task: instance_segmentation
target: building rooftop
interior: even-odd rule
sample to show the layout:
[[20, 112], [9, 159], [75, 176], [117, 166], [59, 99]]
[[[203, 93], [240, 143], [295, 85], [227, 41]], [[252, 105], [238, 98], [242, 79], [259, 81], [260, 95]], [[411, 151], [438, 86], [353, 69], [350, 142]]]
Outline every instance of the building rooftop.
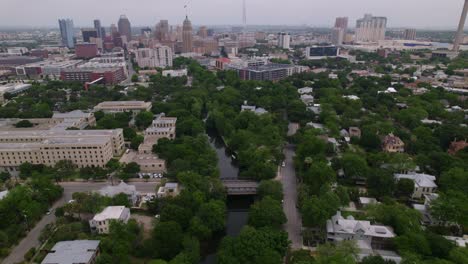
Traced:
[[85, 263], [89, 263], [92, 259], [98, 249], [100, 242], [99, 240], [76, 240], [74, 241], [63, 241], [56, 243], [47, 255], [42, 262], [42, 264], [68, 264]]
[[66, 118], [64, 119], [71, 118], [88, 118], [88, 117], [93, 114], [91, 113], [84, 112], [80, 110], [74, 110], [74, 111], [63, 113], [55, 112], [52, 117], [53, 118], [59, 119], [60, 118]]
[[101, 212], [95, 215], [93, 218], [94, 221], [103, 221], [109, 219], [119, 219], [122, 214], [126, 208], [125, 206], [108, 206]]
[[126, 184], [125, 182], [121, 181], [120, 184], [119, 184], [115, 186], [106, 186], [99, 190], [99, 193], [104, 196], [113, 197], [121, 193], [128, 194], [135, 194], [136, 192], [136, 187], [133, 185]]
[[295, 65], [283, 64], [279, 64], [271, 63], [273, 64], [269, 64], [258, 66], [252, 66], [244, 68], [250, 71], [256, 71], [258, 72], [276, 70], [293, 68], [294, 66]]
[[327, 220], [327, 232], [334, 233], [352, 234], [361, 233], [367, 236], [387, 238], [396, 237], [391, 227], [380, 225], [372, 225], [369, 221], [355, 220], [353, 216], [349, 216], [346, 218], [342, 217], [340, 211], [337, 211], [336, 215], [332, 216], [332, 220]]
[[426, 187], [433, 188], [437, 187], [436, 182], [435, 184], [436, 177], [431, 175], [418, 173], [412, 172], [411, 172], [407, 174], [394, 174], [395, 178], [400, 179], [410, 179], [414, 181], [415, 185], [415, 187]]

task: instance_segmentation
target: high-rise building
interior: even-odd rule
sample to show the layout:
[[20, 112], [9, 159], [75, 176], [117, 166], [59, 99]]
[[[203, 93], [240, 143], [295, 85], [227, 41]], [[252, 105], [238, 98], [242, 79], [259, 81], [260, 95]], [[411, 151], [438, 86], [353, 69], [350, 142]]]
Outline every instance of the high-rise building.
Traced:
[[331, 38], [331, 42], [335, 45], [342, 45], [344, 41], [345, 35], [345, 31], [343, 28], [335, 27], [332, 29]]
[[364, 18], [358, 19], [356, 23], [356, 33], [355, 40], [361, 42], [377, 42], [380, 40], [384, 40], [385, 38], [386, 27], [387, 19], [386, 17], [375, 17], [370, 14], [365, 14]]
[[182, 48], [182, 52], [185, 53], [192, 52], [193, 45], [192, 26], [191, 22], [188, 18], [188, 16], [186, 16], [186, 18], [183, 23], [182, 34], [182, 39], [183, 43]]
[[169, 40], [169, 25], [168, 20], [160, 20], [160, 22], [156, 25], [155, 38], [161, 41]]
[[73, 48], [75, 40], [74, 39], [74, 31], [73, 20], [69, 19], [58, 19], [61, 36], [61, 40], [62, 44], [63, 45], [69, 48]]
[[130, 41], [132, 38], [131, 26], [130, 22], [126, 16], [125, 15], [121, 15], [118, 21], [118, 32], [119, 32], [121, 36], [125, 36], [127, 41]]
[[344, 29], [345, 33], [346, 32], [348, 25], [348, 17], [337, 17], [335, 23], [335, 28], [340, 28]]
[[289, 34], [284, 32], [280, 32], [277, 37], [278, 39], [278, 47], [282, 48], [283, 49], [289, 49], [290, 47], [290, 36]]
[[407, 40], [415, 40], [416, 36], [416, 29], [405, 29], [404, 34], [404, 39]]
[[208, 31], [206, 26], [201, 26], [198, 31], [198, 36], [202, 38], [207, 38], [208, 36]]
[[172, 59], [173, 61], [172, 52], [172, 48], [165, 46], [157, 46], [153, 48], [143, 48], [137, 49], [136, 54], [135, 52], [136, 57], [136, 61], [139, 67], [141, 68], [150, 67], [148, 68], [160, 67], [164, 68], [165, 67], [172, 67]]
[[94, 28], [97, 32], [98, 36], [98, 38], [104, 39], [105, 35], [105, 30], [101, 25], [101, 23], [99, 19], [95, 19], [94, 22]]
[[115, 34], [116, 33], [118, 33], [118, 29], [116, 25], [115, 24], [111, 24], [110, 28], [110, 32], [111, 36]]
[[335, 21], [335, 25], [333, 29], [332, 28], [331, 41], [334, 45], [342, 45], [345, 40], [348, 24], [348, 17], [337, 17]]
[[99, 34], [97, 30], [93, 28], [85, 28], [81, 29], [83, 40], [83, 42], [87, 42], [89, 43], [91, 38], [98, 38], [98, 34]]

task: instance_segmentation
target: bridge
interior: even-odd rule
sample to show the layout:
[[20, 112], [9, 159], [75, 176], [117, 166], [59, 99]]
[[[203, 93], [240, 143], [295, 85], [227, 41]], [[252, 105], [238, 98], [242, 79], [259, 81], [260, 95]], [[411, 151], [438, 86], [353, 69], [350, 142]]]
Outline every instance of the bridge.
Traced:
[[222, 179], [223, 185], [225, 186], [228, 195], [256, 195], [259, 183], [255, 181], [250, 180], [228, 179]]

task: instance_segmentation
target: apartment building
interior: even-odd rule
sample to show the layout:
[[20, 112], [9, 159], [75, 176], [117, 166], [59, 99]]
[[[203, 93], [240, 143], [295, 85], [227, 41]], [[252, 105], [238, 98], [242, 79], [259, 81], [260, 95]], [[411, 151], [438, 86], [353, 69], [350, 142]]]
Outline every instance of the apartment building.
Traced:
[[370, 14], [366, 14], [363, 18], [357, 20], [356, 25], [356, 31], [355, 40], [359, 42], [377, 42], [380, 40], [384, 40], [385, 38], [387, 19], [386, 17], [375, 17]]
[[168, 67], [172, 67], [173, 56], [172, 55], [172, 48], [165, 46], [157, 46], [153, 48], [143, 48], [137, 49], [135, 53], [136, 57], [136, 61], [139, 67], [142, 68], [148, 67], [149, 68], [161, 67], [162, 68]]
[[109, 234], [110, 223], [113, 221], [120, 221], [126, 224], [130, 218], [130, 210], [124, 206], [108, 206], [101, 212], [95, 215], [93, 219], [89, 220], [89, 224], [92, 232], [96, 232], [99, 234]]
[[134, 112], [136, 113], [142, 111], [150, 111], [152, 107], [152, 103], [150, 102], [138, 101], [106, 101], [100, 103], [94, 107], [94, 111], [102, 111], [106, 113], [130, 112]]

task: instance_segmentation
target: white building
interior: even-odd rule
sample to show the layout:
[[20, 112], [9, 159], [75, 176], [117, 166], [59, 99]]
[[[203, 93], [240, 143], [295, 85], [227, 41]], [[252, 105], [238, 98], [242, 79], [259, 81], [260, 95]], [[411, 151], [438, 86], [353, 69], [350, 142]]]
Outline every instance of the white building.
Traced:
[[103, 196], [112, 197], [122, 193], [126, 195], [127, 195], [129, 201], [133, 206], [137, 205], [139, 198], [140, 194], [136, 191], [136, 187], [133, 185], [126, 184], [125, 182], [121, 181], [119, 185], [113, 186], [106, 186], [99, 190], [98, 193]]
[[179, 70], [166, 70], [162, 71], [162, 76], [167, 77], [180, 77], [187, 76], [188, 72], [187, 73], [187, 69], [183, 69]]
[[115, 220], [116, 221], [120, 221], [126, 224], [130, 218], [130, 210], [123, 206], [108, 206], [103, 211], [95, 215], [93, 219], [89, 220], [89, 223], [91, 230], [100, 234], [108, 234], [110, 226], [111, 221]]
[[380, 40], [384, 40], [385, 38], [387, 19], [386, 17], [374, 17], [370, 14], [365, 14], [364, 18], [358, 19], [356, 23], [356, 29], [355, 40], [358, 42], [377, 42]]
[[297, 90], [299, 94], [311, 94], [313, 92], [313, 88], [311, 87], [302, 87], [304, 88], [300, 88]]
[[173, 63], [172, 49], [167, 46], [157, 46], [153, 48], [143, 48], [137, 49], [135, 53], [136, 57], [136, 61], [139, 67], [142, 68], [148, 67], [149, 68], [161, 67], [162, 68], [168, 67], [172, 67]]
[[380, 225], [372, 225], [369, 221], [355, 220], [353, 216], [349, 216], [345, 219], [338, 210], [336, 214], [329, 220], [327, 220], [326, 229], [327, 227], [327, 240], [335, 243], [348, 240], [355, 240], [359, 249], [358, 258], [361, 259], [370, 255], [380, 255], [385, 259], [392, 260], [398, 263], [402, 260], [395, 252], [384, 250], [389, 246], [391, 239], [396, 236], [391, 227]]
[[314, 96], [307, 94], [302, 94], [300, 97], [301, 101], [305, 104], [309, 106], [309, 105], [313, 105], [314, 101]]
[[283, 49], [289, 49], [290, 47], [290, 42], [291, 38], [289, 34], [288, 33], [280, 32], [282, 33], [278, 33], [278, 47], [282, 48]]
[[95, 263], [96, 259], [99, 254], [99, 248], [100, 240], [75, 240], [73, 241], [63, 241], [57, 242], [54, 246], [48, 253], [44, 259], [41, 263], [44, 264], [90, 264]]
[[157, 197], [160, 198], [170, 196], [177, 196], [180, 192], [180, 188], [178, 183], [168, 182], [163, 186], [159, 187], [157, 194]]
[[405, 179], [409, 179], [414, 181], [414, 190], [412, 196], [412, 198], [414, 198], [418, 199], [423, 197], [423, 195], [428, 195], [433, 193], [437, 190], [437, 186], [435, 182], [436, 181], [436, 177], [431, 175], [412, 172], [411, 173], [405, 174], [394, 174], [394, 176], [396, 180]]
[[0, 85], [0, 102], [3, 102], [4, 100], [4, 96], [6, 93], [15, 95], [23, 92], [27, 90], [33, 86], [31, 84], [19, 83], [8, 83], [4, 85]]
[[94, 107], [94, 111], [102, 111], [106, 113], [131, 112], [137, 113], [141, 111], [150, 111], [152, 107], [152, 103], [150, 102], [138, 101], [105, 101], [100, 103]]

